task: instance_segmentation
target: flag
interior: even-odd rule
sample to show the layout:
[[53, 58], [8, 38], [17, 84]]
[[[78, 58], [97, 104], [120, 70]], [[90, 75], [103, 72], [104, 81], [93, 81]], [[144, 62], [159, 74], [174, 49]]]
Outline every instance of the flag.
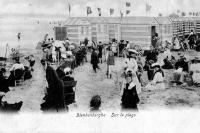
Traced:
[[146, 12], [150, 11], [151, 9], [151, 5], [147, 4], [146, 5]]
[[68, 5], [69, 15], [71, 11], [71, 6], [68, 2]]
[[126, 10], [126, 14], [127, 16], [130, 12], [130, 10]]
[[122, 19], [123, 15], [123, 12], [121, 10], [120, 12], [120, 16]]
[[126, 2], [126, 7], [131, 7], [131, 3], [130, 2]]
[[87, 15], [92, 14], [91, 6], [90, 8], [88, 5], [87, 10]]
[[110, 16], [114, 14], [114, 9], [112, 8], [110, 8]]
[[98, 16], [101, 16], [101, 8], [97, 8], [98, 12]]

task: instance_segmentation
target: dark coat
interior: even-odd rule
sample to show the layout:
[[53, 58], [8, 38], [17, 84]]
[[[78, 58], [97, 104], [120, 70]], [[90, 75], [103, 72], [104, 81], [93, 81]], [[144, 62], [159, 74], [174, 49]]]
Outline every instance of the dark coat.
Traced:
[[146, 61], [154, 60], [152, 61], [156, 62], [157, 62], [157, 60], [158, 52], [154, 50], [149, 52], [148, 52], [146, 57]]
[[128, 89], [129, 85], [127, 82], [125, 89], [124, 87], [124, 90], [121, 101], [122, 101], [122, 108], [125, 109], [136, 109], [137, 111], [137, 104], [138, 104], [140, 100], [137, 93], [136, 88], [136, 86], [135, 86], [130, 89]]
[[187, 62], [183, 60], [178, 60], [175, 64], [175, 68], [178, 69], [179, 68], [183, 68], [184, 73], [185, 72], [188, 72], [189, 71], [188, 62]]
[[9, 91], [9, 89], [7, 79], [6, 80], [2, 73], [1, 71], [0, 74], [0, 92], [5, 92], [5, 93]]
[[64, 99], [63, 95], [64, 97], [63, 90], [64, 86], [62, 81], [58, 76], [56, 72], [51, 66], [47, 66], [46, 73], [46, 78], [48, 83], [48, 87], [47, 94], [48, 95], [47, 102], [48, 104], [49, 102], [50, 106], [57, 108], [64, 108]]
[[93, 65], [97, 65], [99, 62], [98, 56], [96, 52], [93, 51], [91, 55], [91, 64]]

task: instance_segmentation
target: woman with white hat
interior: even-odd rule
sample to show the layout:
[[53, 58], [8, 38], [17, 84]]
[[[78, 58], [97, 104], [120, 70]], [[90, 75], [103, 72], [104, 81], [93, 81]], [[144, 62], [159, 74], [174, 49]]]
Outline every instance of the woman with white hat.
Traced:
[[164, 78], [164, 73], [162, 69], [161, 68], [160, 64], [156, 63], [152, 64], [152, 66], [153, 70], [154, 68], [154, 73], [153, 80], [146, 85], [148, 86], [144, 87], [148, 90], [159, 90], [157, 89], [163, 90], [165, 89]]

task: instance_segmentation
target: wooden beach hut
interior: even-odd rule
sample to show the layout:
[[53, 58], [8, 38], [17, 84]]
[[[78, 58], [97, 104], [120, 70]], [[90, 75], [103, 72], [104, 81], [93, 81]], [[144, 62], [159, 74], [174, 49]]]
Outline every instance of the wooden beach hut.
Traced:
[[107, 22], [108, 26], [108, 31], [109, 41], [112, 41], [113, 39], [117, 39], [118, 41], [121, 40], [121, 19], [118, 17], [108, 17], [106, 18], [105, 18]]
[[70, 39], [70, 41], [74, 43], [78, 43], [78, 44], [86, 38], [89, 38], [87, 39], [91, 40], [91, 27], [90, 23], [87, 18], [83, 17], [72, 17], [67, 19], [64, 25], [65, 28], [66, 26], [66, 30], [67, 32], [66, 37]]
[[159, 37], [160, 37], [162, 42], [164, 43], [166, 41], [170, 42], [172, 41], [173, 33], [172, 24], [171, 20], [167, 17], [155, 17], [155, 18], [159, 25], [158, 30]]
[[92, 41], [96, 42], [99, 43], [97, 42], [107, 43], [109, 40], [108, 29], [108, 25], [106, 19], [103, 17], [88, 17], [87, 19], [89, 22], [91, 26], [91, 35]]
[[159, 25], [157, 21], [152, 17], [123, 17], [121, 21], [121, 39], [123, 40], [127, 40], [131, 43], [130, 44], [136, 45], [134, 44], [139, 45], [143, 48], [147, 50], [148, 50], [152, 43], [152, 36], [154, 36], [157, 31], [158, 33], [159, 29]]

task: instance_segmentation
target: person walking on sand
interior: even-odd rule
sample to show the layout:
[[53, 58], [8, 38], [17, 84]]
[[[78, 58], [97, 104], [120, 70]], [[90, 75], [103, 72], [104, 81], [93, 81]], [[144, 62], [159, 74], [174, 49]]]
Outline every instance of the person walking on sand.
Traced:
[[96, 69], [100, 67], [98, 65], [99, 61], [98, 58], [97, 49], [93, 48], [93, 50], [91, 56], [91, 63], [93, 67], [94, 72], [96, 73]]
[[106, 55], [107, 67], [107, 74], [106, 72], [107, 77], [108, 77], [112, 78], [112, 71], [115, 64], [115, 60], [114, 53], [111, 49], [112, 48], [108, 47], [108, 51]]

